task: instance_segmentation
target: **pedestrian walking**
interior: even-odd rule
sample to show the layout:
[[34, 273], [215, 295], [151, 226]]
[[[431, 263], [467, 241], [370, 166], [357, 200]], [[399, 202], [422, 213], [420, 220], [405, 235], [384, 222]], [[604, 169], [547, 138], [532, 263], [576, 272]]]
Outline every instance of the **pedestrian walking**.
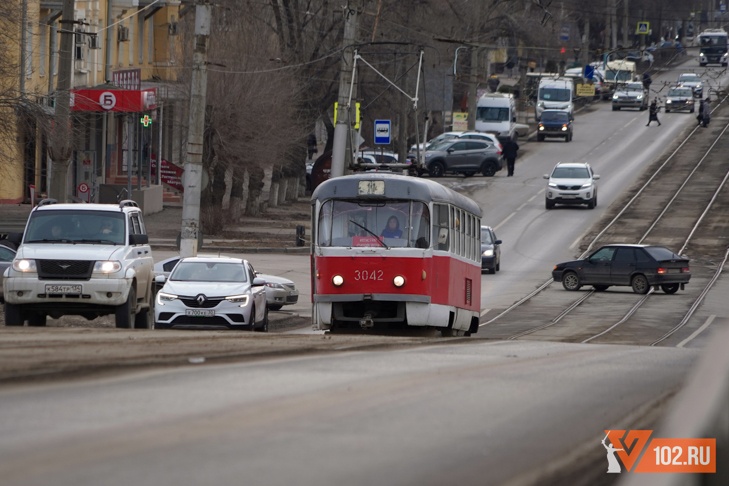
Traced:
[[506, 160], [507, 164], [507, 176], [513, 176], [514, 172], [515, 162], [519, 148], [519, 146], [516, 141], [511, 138], [506, 138], [502, 140], [502, 152], [503, 156]]
[[654, 98], [649, 107], [649, 120], [646, 126], [649, 126], [652, 121], [656, 121], [660, 127], [661, 123], [659, 120], [657, 115], [660, 108], [657, 104], [657, 100], [655, 99]]
[[700, 100], [699, 105], [699, 114], [697, 115], [697, 119], [698, 125], [703, 127], [707, 127], [710, 121], [710, 108], [708, 104], [710, 100], [708, 98], [704, 100]]

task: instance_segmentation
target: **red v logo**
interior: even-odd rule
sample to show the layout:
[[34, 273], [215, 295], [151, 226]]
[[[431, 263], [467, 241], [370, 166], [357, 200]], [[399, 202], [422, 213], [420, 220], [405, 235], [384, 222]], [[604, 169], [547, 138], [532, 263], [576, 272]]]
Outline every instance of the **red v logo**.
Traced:
[[617, 449], [624, 449], [616, 451], [626, 471], [631, 471], [634, 465], [640, 456], [645, 446], [648, 442], [653, 430], [629, 430], [626, 436], [625, 430], [606, 430], [607, 437], [609, 438], [611, 444]]

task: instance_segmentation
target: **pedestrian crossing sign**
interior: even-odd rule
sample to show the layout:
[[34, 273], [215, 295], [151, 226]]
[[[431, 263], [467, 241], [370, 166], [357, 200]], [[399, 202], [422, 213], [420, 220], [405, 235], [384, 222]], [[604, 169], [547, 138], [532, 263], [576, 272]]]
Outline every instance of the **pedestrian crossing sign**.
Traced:
[[636, 34], [641, 35], [648, 35], [650, 32], [650, 27], [649, 22], [645, 21], [642, 21], [637, 23]]

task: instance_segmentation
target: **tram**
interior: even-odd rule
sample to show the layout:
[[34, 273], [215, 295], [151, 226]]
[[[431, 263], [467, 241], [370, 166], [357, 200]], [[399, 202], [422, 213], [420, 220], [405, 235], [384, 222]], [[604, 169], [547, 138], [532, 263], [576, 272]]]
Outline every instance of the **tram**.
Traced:
[[472, 200], [432, 180], [385, 173], [360, 173], [327, 180], [317, 187], [311, 197], [312, 211], [311, 276], [314, 327], [333, 332], [348, 330], [382, 332], [419, 328], [432, 328], [445, 336], [469, 335], [478, 331], [481, 304], [480, 207]]

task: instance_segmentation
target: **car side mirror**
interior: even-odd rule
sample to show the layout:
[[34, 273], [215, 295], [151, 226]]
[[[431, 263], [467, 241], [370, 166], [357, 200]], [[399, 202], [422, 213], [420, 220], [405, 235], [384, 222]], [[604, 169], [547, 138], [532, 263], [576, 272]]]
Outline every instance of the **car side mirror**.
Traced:
[[498, 245], [502, 244], [502, 240], [498, 239], [493, 242], [495, 243], [493, 244]]
[[600, 179], [600, 175], [596, 174], [593, 175], [593, 180], [597, 180]]
[[166, 282], [167, 278], [165, 275], [158, 275], [154, 277], [154, 282], [158, 284], [163, 284]]
[[148, 244], [149, 242], [149, 238], [147, 234], [131, 234], [129, 237], [129, 244], [131, 245], [135, 245]]
[[544, 174], [543, 177], [545, 179], [549, 179], [549, 175], [548, 174]]
[[448, 150], [447, 148], [447, 153], [451, 154], [454, 150], [453, 148], [449, 148]]
[[255, 286], [264, 286], [266, 285], [266, 281], [263, 278], [257, 277], [253, 279], [252, 285]]

